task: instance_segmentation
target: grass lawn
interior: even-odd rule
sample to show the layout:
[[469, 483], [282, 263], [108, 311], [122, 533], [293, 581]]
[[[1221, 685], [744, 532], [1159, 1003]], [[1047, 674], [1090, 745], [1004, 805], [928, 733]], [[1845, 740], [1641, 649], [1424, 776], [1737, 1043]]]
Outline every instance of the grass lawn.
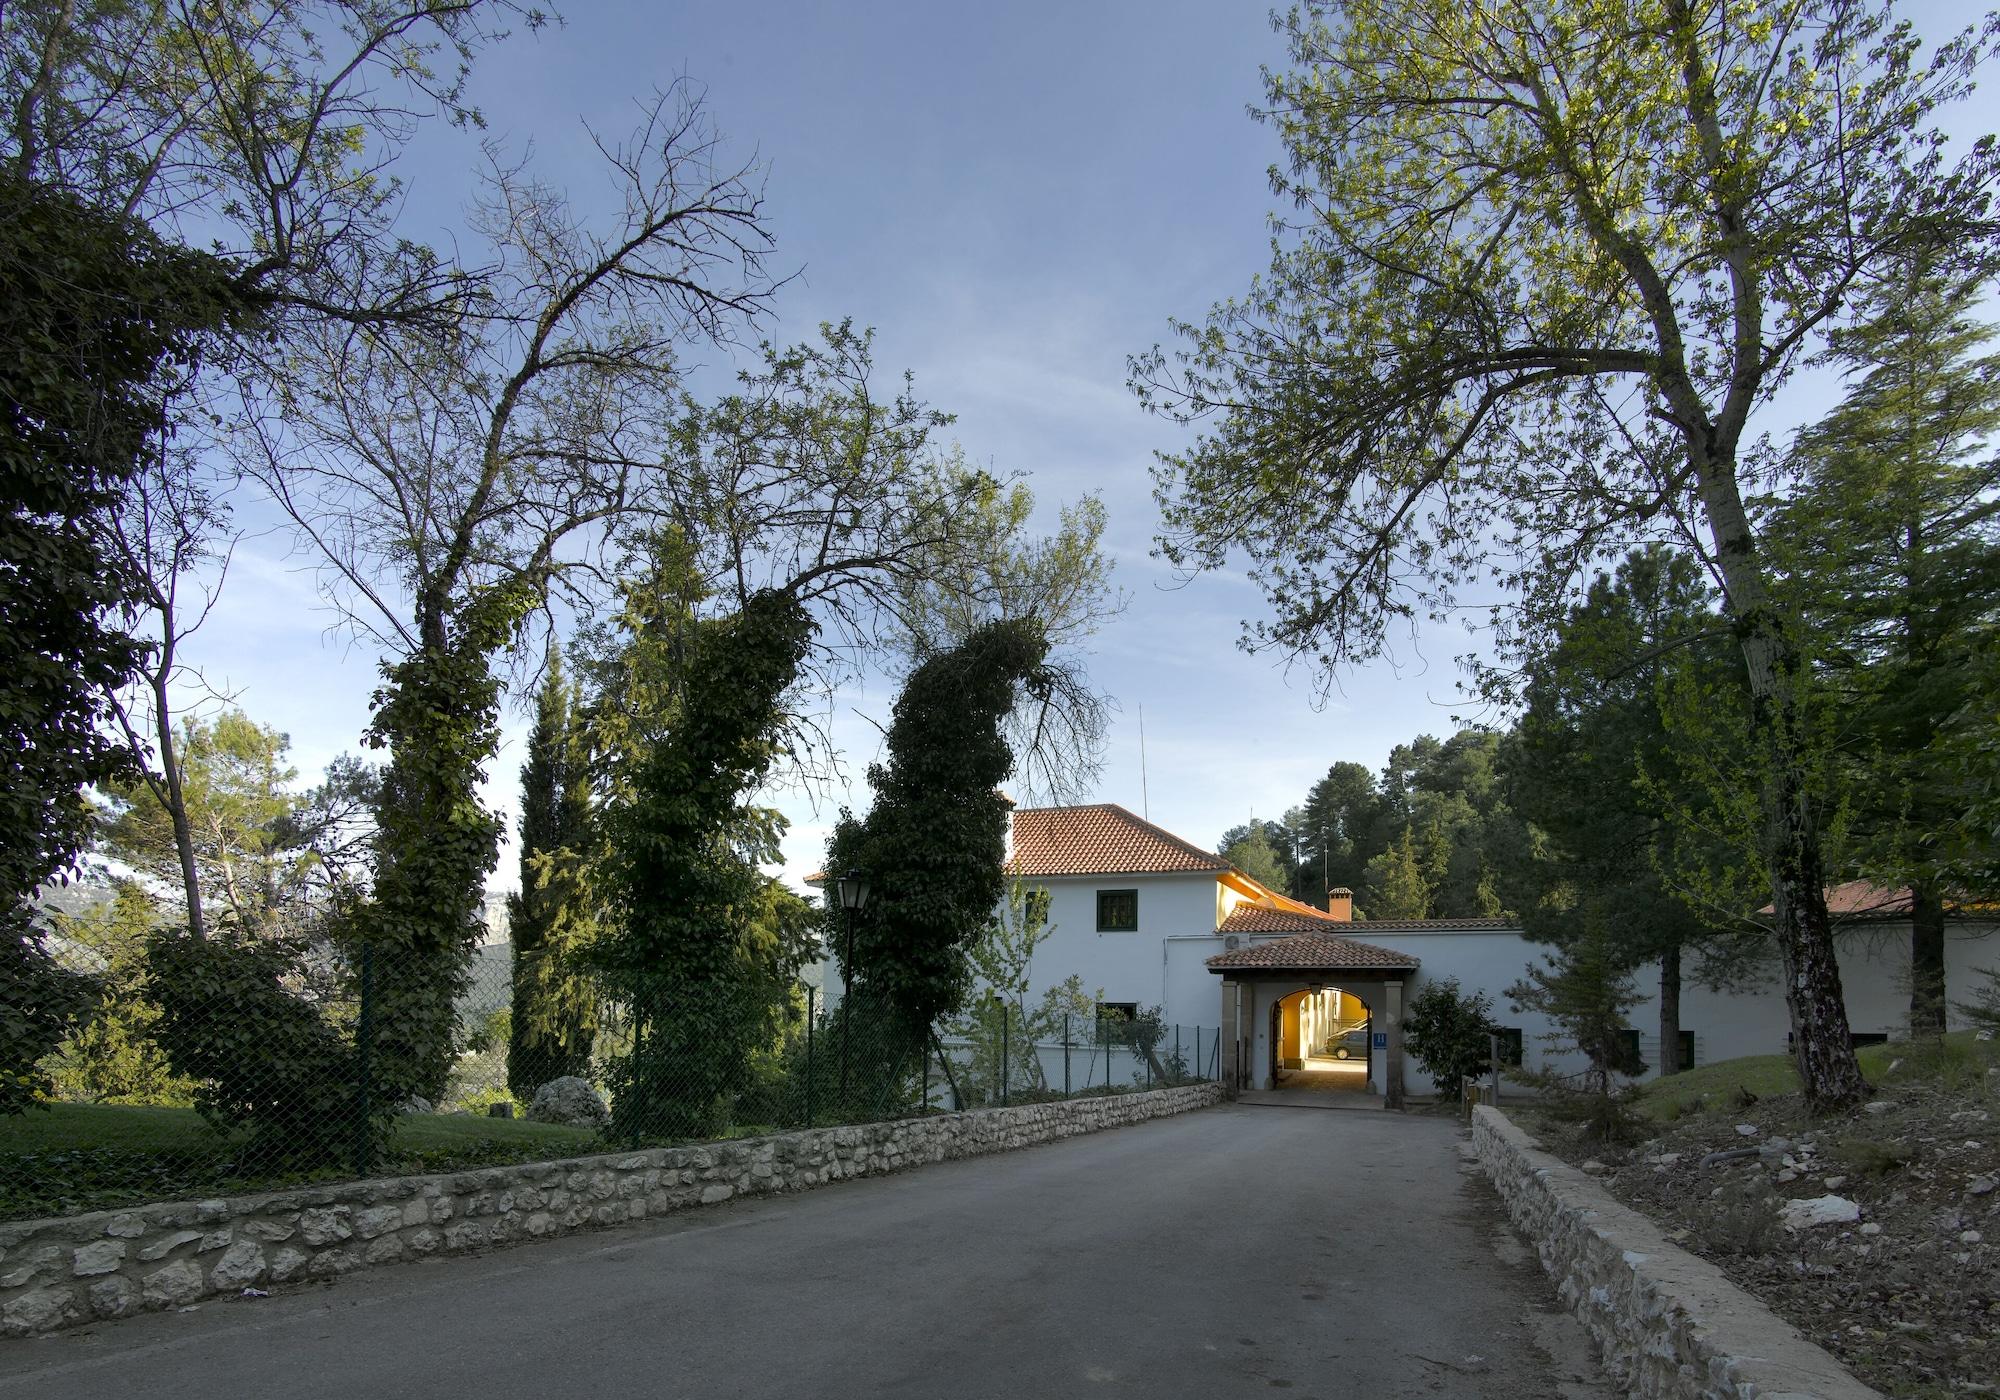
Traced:
[[[1741, 1087], [1761, 1098], [1796, 1092], [1800, 1086], [1792, 1061], [1786, 1054], [1743, 1057], [1693, 1068], [1670, 1077], [1649, 1082], [1644, 1087], [1636, 1107], [1646, 1116], [1663, 1121], [1670, 1120], [1698, 1097], [1713, 1105]], [[1906, 1042], [1865, 1046], [1856, 1053], [1865, 1076], [1874, 1086], [1882, 1084], [1892, 1063], [1924, 1053]], [[1947, 1047], [1956, 1054], [1991, 1058], [2000, 1042], [1977, 1042], [1971, 1031], [1957, 1031], [1945, 1036]]]
[[[343, 1165], [307, 1173], [251, 1172], [234, 1164], [244, 1135], [216, 1133], [191, 1109], [55, 1104], [0, 1119], [0, 1218], [65, 1214], [159, 1199], [273, 1189], [318, 1180], [338, 1180], [353, 1173]], [[386, 1155], [373, 1167], [380, 1174], [451, 1170], [585, 1154], [602, 1146], [595, 1131], [515, 1120], [446, 1115], [410, 1115], [399, 1119]]]

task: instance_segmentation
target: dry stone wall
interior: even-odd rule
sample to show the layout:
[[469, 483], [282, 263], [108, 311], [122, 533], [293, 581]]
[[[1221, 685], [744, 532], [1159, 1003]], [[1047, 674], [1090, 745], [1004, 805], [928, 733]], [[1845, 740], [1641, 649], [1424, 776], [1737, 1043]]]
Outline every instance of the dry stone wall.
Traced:
[[1517, 1226], [1534, 1245], [1566, 1306], [1586, 1325], [1627, 1395], [1700, 1400], [1882, 1400], [1835, 1361], [1709, 1264], [1672, 1244], [1652, 1221], [1615, 1200], [1584, 1173], [1535, 1147], [1533, 1141], [1498, 1110], [1484, 1105], [1474, 1108], [1473, 1135], [1477, 1154]]
[[193, 1303], [204, 1297], [303, 1280], [330, 1278], [361, 1268], [625, 1223], [736, 1197], [791, 1191], [958, 1158], [1009, 1150], [1209, 1106], [1222, 1100], [1220, 1085], [1203, 1084], [1164, 1090], [797, 1132], [717, 1144], [636, 1151], [446, 1174], [378, 1179], [252, 1196], [160, 1204], [53, 1219], [0, 1223], [0, 1333], [16, 1336]]

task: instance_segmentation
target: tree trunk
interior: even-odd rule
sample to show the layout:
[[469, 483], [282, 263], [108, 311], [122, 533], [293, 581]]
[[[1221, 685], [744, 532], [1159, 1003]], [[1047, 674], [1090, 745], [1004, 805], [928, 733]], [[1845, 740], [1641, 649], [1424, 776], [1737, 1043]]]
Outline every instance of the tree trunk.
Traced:
[[1941, 1037], [1946, 1031], [1945, 907], [1941, 893], [1929, 881], [1914, 884], [1912, 894], [1910, 1031], [1913, 1037]]
[[181, 871], [187, 908], [187, 924], [190, 937], [199, 940], [205, 938], [205, 923], [200, 880], [172, 726], [167, 686], [172, 667], [173, 643], [171, 616], [168, 612], [165, 639], [159, 663], [151, 677], [154, 696], [154, 710], [167, 807], [173, 830]]
[[1809, 1112], [1820, 1114], [1853, 1108], [1870, 1094], [1853, 1050], [1826, 902], [1818, 820], [1809, 791], [1803, 660], [1780, 629], [1758, 559], [1756, 539], [1744, 509], [1732, 462], [1695, 451], [1702, 497], [1726, 591], [1726, 607], [1735, 627], [1744, 658], [1751, 701], [1751, 733], [1761, 742], [1763, 775], [1760, 792], [1764, 853], [1771, 883], [1774, 934], [1781, 954], [1794, 1057]]
[[1688, 1067], [1680, 1062], [1681, 949], [1676, 945], [1667, 949], [1661, 956], [1659, 1023], [1660, 1046], [1658, 1072], [1662, 1078], [1675, 1074]]

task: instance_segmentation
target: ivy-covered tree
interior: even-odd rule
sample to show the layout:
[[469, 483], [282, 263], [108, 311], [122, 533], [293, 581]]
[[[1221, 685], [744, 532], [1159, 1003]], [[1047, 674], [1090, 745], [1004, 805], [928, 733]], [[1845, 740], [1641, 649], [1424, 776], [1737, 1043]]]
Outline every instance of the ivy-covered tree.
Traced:
[[805, 953], [805, 931], [793, 918], [769, 917], [768, 879], [755, 863], [769, 854], [768, 842], [743, 850], [742, 804], [777, 758], [787, 692], [796, 680], [814, 626], [800, 602], [787, 592], [759, 591], [732, 617], [704, 624], [695, 632], [676, 718], [635, 775], [628, 800], [609, 814], [611, 918], [589, 955], [629, 1023], [630, 1047], [610, 1064], [614, 1131], [627, 1138], [699, 1136], [725, 1127], [753, 1069], [753, 1053], [773, 1044], [790, 1004], [790, 984]]
[[0, 368], [0, 617], [0, 872], [0, 1111], [27, 1104], [41, 1079], [34, 1066], [88, 1002], [87, 985], [54, 965], [29, 919], [26, 903], [38, 886], [68, 870], [94, 824], [82, 789], [124, 771], [130, 760], [108, 734], [103, 695], [128, 677], [139, 655], [136, 644], [106, 627], [106, 612], [129, 594], [130, 582], [107, 556], [97, 522], [138, 467], [159, 408], [151, 386], [162, 365], [189, 354], [202, 334], [242, 314], [222, 261], [169, 246], [136, 224], [106, 215], [0, 164], [0, 309], [8, 349]]
[[559, 1077], [585, 1074], [589, 1068], [598, 1019], [597, 996], [584, 964], [596, 927], [591, 861], [594, 837], [588, 757], [573, 688], [563, 676], [559, 653], [552, 650], [522, 773], [523, 802], [519, 838], [519, 891], [508, 897], [512, 965], [507, 1078], [514, 1097], [529, 1100], [540, 1086]]
[[843, 983], [889, 1030], [884, 1046], [891, 1058], [919, 1051], [939, 1019], [962, 1006], [974, 976], [968, 953], [989, 927], [1007, 887], [1003, 871], [1009, 803], [998, 789], [1014, 765], [1002, 728], [1009, 714], [1034, 687], [1047, 652], [1046, 636], [1036, 620], [1010, 620], [985, 624], [956, 646], [914, 669], [895, 704], [886, 739], [886, 760], [868, 769], [875, 802], [864, 820], [843, 813], [828, 846], [828, 872], [865, 871], [872, 884], [871, 902], [856, 922], [852, 964], [847, 962], [839, 909], [830, 909], [829, 941], [840, 954]]

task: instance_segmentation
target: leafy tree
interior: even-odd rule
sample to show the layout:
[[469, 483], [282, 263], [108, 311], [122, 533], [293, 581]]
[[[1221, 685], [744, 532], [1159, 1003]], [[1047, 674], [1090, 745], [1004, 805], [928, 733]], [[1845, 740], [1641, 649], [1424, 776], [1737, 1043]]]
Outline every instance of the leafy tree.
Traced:
[[18, 1110], [42, 1079], [33, 1067], [89, 1002], [88, 985], [55, 966], [29, 921], [26, 902], [37, 886], [68, 871], [93, 821], [81, 789], [122, 772], [128, 760], [105, 731], [103, 693], [123, 682], [139, 659], [139, 647], [108, 628], [104, 614], [128, 595], [131, 581], [108, 558], [95, 522], [135, 472], [157, 409], [150, 387], [161, 366], [187, 354], [201, 333], [240, 314], [220, 261], [171, 247], [130, 222], [104, 215], [9, 168], [0, 169], [0, 302], [6, 309], [9, 353], [0, 374], [0, 607], [8, 623], [0, 632], [0, 1006], [0, 1110]]
[[147, 990], [146, 942], [161, 921], [160, 912], [137, 883], [118, 881], [112, 899], [77, 914], [54, 913], [50, 920], [54, 938], [72, 962], [95, 969], [102, 977], [103, 991], [94, 1016], [71, 1031], [55, 1053], [49, 1069], [63, 1099], [100, 1103], [186, 1107], [193, 1103], [194, 1081], [175, 1074], [153, 1034], [161, 1013]]
[[1477, 1076], [1491, 1064], [1490, 1033], [1498, 1028], [1491, 1018], [1491, 1000], [1483, 991], [1466, 995], [1455, 978], [1428, 980], [1411, 998], [1404, 1014], [1404, 1043], [1409, 1053], [1444, 1095], [1455, 1097], [1464, 1078]]
[[1378, 853], [1373, 846], [1381, 827], [1380, 804], [1374, 774], [1362, 764], [1342, 761], [1334, 763], [1308, 794], [1297, 829], [1306, 853], [1301, 872], [1317, 886], [1310, 901], [1316, 903], [1332, 888], [1360, 889], [1363, 883], [1368, 860]]
[[596, 931], [590, 864], [595, 842], [588, 760], [573, 690], [562, 674], [559, 653], [551, 652], [522, 774], [523, 801], [520, 834], [520, 889], [508, 900], [512, 961], [507, 1073], [510, 1092], [524, 1101], [551, 1079], [588, 1072], [598, 1019], [596, 992], [582, 964]]
[[1014, 761], [1001, 729], [1006, 717], [1036, 685], [1048, 644], [1034, 620], [1011, 620], [984, 625], [959, 645], [914, 669], [895, 704], [885, 743], [887, 760], [868, 769], [876, 800], [865, 820], [844, 813], [828, 844], [828, 871], [865, 870], [872, 882], [871, 902], [856, 920], [852, 964], [841, 961], [841, 975], [852, 999], [873, 1009], [893, 1030], [890, 1060], [918, 1051], [939, 1019], [963, 1006], [974, 974], [967, 954], [987, 929], [1007, 886], [1003, 873], [1008, 803], [998, 790]]
[[631, 1046], [610, 1064], [614, 1130], [627, 1137], [701, 1135], [727, 1125], [735, 1096], [749, 1086], [753, 1052], [773, 1044], [790, 1003], [789, 986], [808, 946], [803, 916], [770, 909], [770, 882], [754, 864], [769, 848], [742, 853], [729, 838], [741, 830], [740, 803], [764, 778], [778, 753], [785, 693], [795, 681], [813, 626], [801, 603], [788, 593], [755, 593], [737, 616], [702, 626], [696, 634], [676, 721], [634, 779], [630, 799], [611, 813], [610, 889], [614, 915], [589, 955], [630, 1020]]
[[1985, 681], [1980, 663], [2000, 622], [2000, 460], [1990, 449], [2000, 422], [2000, 356], [1985, 352], [1996, 331], [1978, 318], [1983, 279], [1933, 271], [1919, 264], [1894, 271], [1862, 294], [1854, 323], [1833, 335], [1833, 353], [1852, 375], [1851, 391], [1828, 416], [1799, 435], [1792, 452], [1800, 484], [1777, 509], [1789, 581], [1813, 630], [1817, 671], [1834, 690], [1849, 764], [1850, 849], [1854, 872], [1886, 888], [1908, 885], [1913, 895], [1911, 1028], [1916, 1034], [1941, 1035], [1945, 1028], [1945, 924], [1953, 874], [1989, 836], [1962, 822], [1976, 773], [1951, 731], [1965, 723]]
[[[1675, 754], [1699, 738], [1671, 731], [1661, 691], [1670, 673], [1699, 668], [1741, 693], [1740, 670], [1697, 566], [1685, 556], [1657, 547], [1630, 553], [1613, 575], [1600, 575], [1557, 628], [1557, 642], [1538, 657], [1524, 688], [1527, 700], [1509, 755], [1507, 786], [1514, 808], [1547, 837], [1534, 859], [1517, 867], [1523, 924], [1530, 938], [1562, 945], [1603, 927], [1629, 965], [1660, 960], [1661, 1074], [1678, 1071], [1683, 952], [1701, 947], [1713, 926], [1671, 882], [1691, 863], [1706, 859], [1703, 833], [1691, 828], [1705, 802], [1699, 791], [1664, 800], [1682, 772]], [[1716, 923], [1741, 913], [1717, 912]]]
[[1775, 6], [1614, 0], [1588, 9], [1308, 0], [1280, 20], [1296, 67], [1268, 76], [1268, 112], [1289, 157], [1272, 182], [1301, 216], [1282, 225], [1268, 277], [1185, 332], [1183, 353], [1140, 356], [1132, 378], [1145, 403], [1210, 430], [1159, 470], [1169, 559], [1196, 567], [1247, 553], [1276, 614], [1254, 637], [1332, 667], [1381, 655], [1393, 629], [1420, 616], [1448, 617], [1470, 588], [1512, 587], [1522, 606], [1499, 614], [1507, 645], [1536, 648], [1580, 574], [1603, 554], [1649, 536], [1700, 551], [1717, 574], [1748, 675], [1766, 856], [1800, 1074], [1815, 1112], [1848, 1108], [1868, 1092], [1849, 1042], [1825, 901], [1821, 834], [1807, 798], [1806, 659], [1746, 496], [1759, 468], [1750, 424], [1872, 271], [1916, 253], [1977, 259], [1987, 245], [2000, 148], [1982, 141], [1948, 170], [1935, 114], [1964, 95], [1990, 46], [1991, 24], [1921, 52], [1911, 28], [1858, 0], [1783, 0]]
[[1584, 1085], [1586, 1092], [1600, 1096], [1610, 1095], [1614, 1076], [1637, 1077], [1648, 1068], [1637, 1056], [1623, 1013], [1639, 999], [1630, 977], [1629, 964], [1623, 960], [1603, 924], [1596, 924], [1562, 946], [1543, 963], [1529, 965], [1525, 979], [1509, 987], [1506, 994], [1518, 1011], [1532, 1011], [1548, 1017], [1559, 1028], [1545, 1037], [1554, 1047], [1574, 1049], [1587, 1057]]
[[1293, 883], [1291, 866], [1273, 839], [1271, 824], [1253, 821], [1248, 827], [1234, 828], [1225, 833], [1218, 845], [1218, 854], [1244, 873], [1277, 891], [1288, 892]]
[[189, 888], [182, 878], [190, 860], [198, 876], [192, 888], [210, 902], [201, 919], [188, 915], [191, 930], [217, 919], [253, 933], [276, 932], [297, 917], [315, 854], [297, 844], [302, 832], [296, 817], [305, 799], [292, 788], [298, 773], [286, 763], [287, 736], [228, 709], [209, 721], [183, 717], [175, 746], [177, 800], [167, 800], [157, 774], [129, 774], [107, 786], [122, 805], [103, 830], [103, 848], [124, 863], [168, 885]]
[[1365, 907], [1369, 917], [1376, 919], [1423, 919], [1431, 917], [1434, 883], [1420, 855], [1411, 828], [1406, 825], [1396, 843], [1368, 863], [1364, 884]]

